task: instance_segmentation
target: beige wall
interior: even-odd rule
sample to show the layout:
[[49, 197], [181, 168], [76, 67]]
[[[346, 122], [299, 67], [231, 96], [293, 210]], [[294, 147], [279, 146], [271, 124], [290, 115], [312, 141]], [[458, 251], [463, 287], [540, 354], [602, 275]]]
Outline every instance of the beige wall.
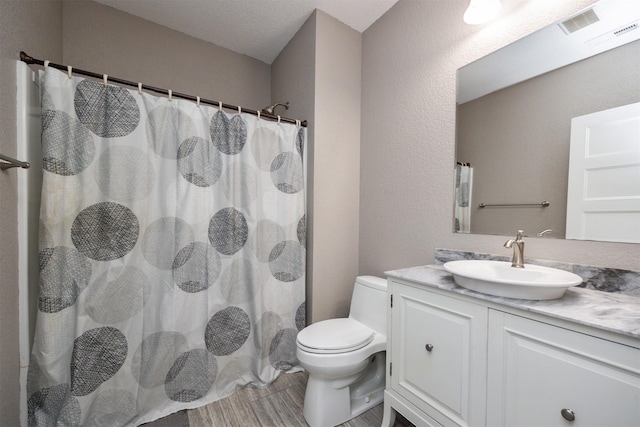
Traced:
[[312, 318], [313, 322], [329, 318], [347, 316], [354, 282], [358, 273], [360, 162], [361, 34], [319, 10], [316, 14], [316, 76], [315, 83], [313, 225]]
[[[0, 153], [16, 158], [16, 62], [19, 52], [23, 50], [32, 55], [45, 55], [52, 60], [60, 61], [62, 57], [62, 10], [61, 3], [54, 1], [13, 1], [1, 0], [0, 5], [0, 92], [2, 99], [0, 106]], [[18, 267], [17, 212], [17, 174], [28, 173], [27, 170], [11, 169], [0, 173], [0, 372], [0, 426], [19, 426], [19, 372], [18, 311]]]
[[[452, 234], [453, 175], [455, 128], [455, 70], [540, 28], [591, 4], [594, 0], [507, 2], [502, 18], [488, 25], [477, 27], [466, 25], [461, 18], [468, 4], [466, 0], [402, 0], [363, 34], [360, 241], [360, 274], [379, 274], [386, 270], [434, 262], [434, 248], [447, 248], [509, 255], [502, 246], [506, 237]], [[526, 256], [539, 258], [640, 270], [640, 245], [529, 238]]]
[[64, 1], [63, 51], [65, 64], [171, 90], [253, 109], [260, 109], [270, 104], [270, 66], [260, 61], [122, 12], [104, 5], [85, 0]]
[[[530, 236], [544, 229], [553, 229], [552, 237], [564, 238], [565, 232], [567, 188], [571, 118], [640, 101], [640, 41], [631, 43], [458, 106], [456, 121], [457, 127], [457, 161], [473, 164], [473, 202], [471, 208], [471, 232], [483, 234], [510, 234], [513, 230], [522, 229]], [[548, 208], [486, 209], [477, 208], [479, 203], [539, 202], [545, 200], [551, 202]]]
[[[308, 19], [274, 61], [271, 66], [271, 90], [273, 102], [290, 102], [290, 106], [286, 113], [288, 117], [308, 120], [307, 135], [307, 206], [306, 223], [307, 261], [306, 272], [307, 276], [306, 291], [306, 317], [309, 324], [312, 318], [313, 276], [313, 206], [314, 164], [313, 160], [314, 146], [315, 77], [316, 35], [316, 13], [314, 12]], [[278, 107], [278, 112], [282, 114], [282, 107]]]
[[310, 323], [329, 318], [347, 316], [354, 282], [358, 271], [360, 116], [361, 34], [321, 11], [315, 11], [272, 65], [272, 92], [274, 101], [291, 100], [290, 116], [309, 118], [308, 141], [308, 187], [309, 191], [307, 240], [309, 251], [307, 255], [307, 318]]

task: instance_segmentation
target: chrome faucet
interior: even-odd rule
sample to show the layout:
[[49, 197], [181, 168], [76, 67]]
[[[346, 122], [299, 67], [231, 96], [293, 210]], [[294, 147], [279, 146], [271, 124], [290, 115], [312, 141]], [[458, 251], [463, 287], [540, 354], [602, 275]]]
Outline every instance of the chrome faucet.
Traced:
[[505, 242], [504, 245], [505, 248], [513, 248], [513, 253], [512, 262], [511, 266], [515, 268], [524, 268], [524, 247], [525, 243], [523, 239], [523, 230], [518, 230], [515, 239], [511, 239]]

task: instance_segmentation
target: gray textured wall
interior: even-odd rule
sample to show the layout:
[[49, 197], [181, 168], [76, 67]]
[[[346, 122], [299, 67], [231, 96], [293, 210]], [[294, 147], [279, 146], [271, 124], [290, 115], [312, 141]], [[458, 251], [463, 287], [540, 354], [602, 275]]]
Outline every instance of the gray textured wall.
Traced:
[[[453, 176], [455, 129], [455, 77], [457, 69], [544, 26], [552, 23], [591, 4], [594, 0], [574, 0], [563, 2], [552, 0], [539, 0], [527, 2], [504, 1], [505, 9], [500, 19], [480, 27], [466, 25], [461, 18], [469, 2], [465, 0], [401, 0], [363, 34], [360, 241], [360, 273], [379, 274], [386, 270], [433, 262], [435, 247], [477, 251], [508, 255], [503, 246], [505, 236], [465, 235], [452, 233]], [[640, 245], [529, 238], [526, 255], [531, 257], [640, 270]]]
[[104, 5], [84, 0], [84, 1], [64, 1], [64, 20], [63, 35], [65, 64], [171, 90], [253, 109], [260, 109], [270, 104], [270, 66], [260, 61], [122, 12]]
[[308, 189], [307, 240], [310, 251], [307, 255], [307, 320], [313, 322], [334, 317], [345, 317], [348, 313], [352, 289], [358, 270], [359, 195], [361, 34], [321, 11], [315, 11], [272, 65], [272, 92], [274, 100], [291, 100], [290, 117], [309, 118], [308, 173]]
[[360, 155], [361, 77], [361, 34], [323, 12], [317, 11], [317, 15], [314, 135], [313, 243], [312, 304], [312, 321], [348, 316], [353, 286], [358, 273], [359, 217], [360, 213], [359, 198], [360, 185], [359, 174]]
[[315, 77], [316, 13], [313, 13], [277, 57], [271, 65], [271, 90], [273, 102], [290, 102], [290, 107], [285, 113], [282, 107], [278, 107], [277, 112], [290, 117], [308, 121], [307, 134], [307, 189], [306, 240], [307, 244], [306, 271], [307, 276], [306, 291], [306, 314], [308, 322], [312, 318], [313, 274], [313, 252], [309, 250], [312, 246], [313, 238], [313, 189], [314, 182], [313, 177], [314, 172], [313, 161], [314, 141]]

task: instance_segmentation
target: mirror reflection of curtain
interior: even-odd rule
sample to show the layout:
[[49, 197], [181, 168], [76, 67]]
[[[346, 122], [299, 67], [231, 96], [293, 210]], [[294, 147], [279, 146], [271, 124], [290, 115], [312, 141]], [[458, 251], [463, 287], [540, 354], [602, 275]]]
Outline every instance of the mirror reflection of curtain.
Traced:
[[470, 233], [471, 213], [470, 209], [471, 201], [472, 177], [473, 173], [472, 167], [468, 164], [457, 164], [455, 171], [455, 189], [454, 212], [454, 232], [461, 233]]

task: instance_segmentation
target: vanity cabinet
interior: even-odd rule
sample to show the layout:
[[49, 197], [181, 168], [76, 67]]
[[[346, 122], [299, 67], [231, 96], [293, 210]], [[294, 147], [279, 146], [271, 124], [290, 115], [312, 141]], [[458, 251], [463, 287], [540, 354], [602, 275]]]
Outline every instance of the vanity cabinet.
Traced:
[[594, 330], [552, 318], [537, 315], [493, 302], [454, 293], [405, 280], [389, 279], [388, 289], [390, 300], [388, 314], [387, 361], [388, 367], [385, 397], [383, 426], [392, 426], [396, 409], [417, 426], [522, 427], [585, 426], [640, 427], [640, 345], [634, 346], [637, 340], [622, 339], [616, 343], [617, 334]]
[[[434, 426], [445, 425], [477, 426], [485, 423], [486, 344], [487, 340], [487, 312], [486, 307], [444, 295], [427, 292], [419, 287], [392, 281], [388, 288], [393, 298], [390, 314], [387, 358], [390, 371], [386, 400], [396, 399], [397, 404], [406, 408], [401, 413], [416, 424]], [[420, 416], [420, 423], [415, 422], [415, 416]], [[409, 411], [414, 412], [413, 417], [408, 415]]]
[[495, 310], [489, 310], [487, 401], [487, 426], [558, 426], [629, 427], [640, 426], [640, 351], [632, 347]]

